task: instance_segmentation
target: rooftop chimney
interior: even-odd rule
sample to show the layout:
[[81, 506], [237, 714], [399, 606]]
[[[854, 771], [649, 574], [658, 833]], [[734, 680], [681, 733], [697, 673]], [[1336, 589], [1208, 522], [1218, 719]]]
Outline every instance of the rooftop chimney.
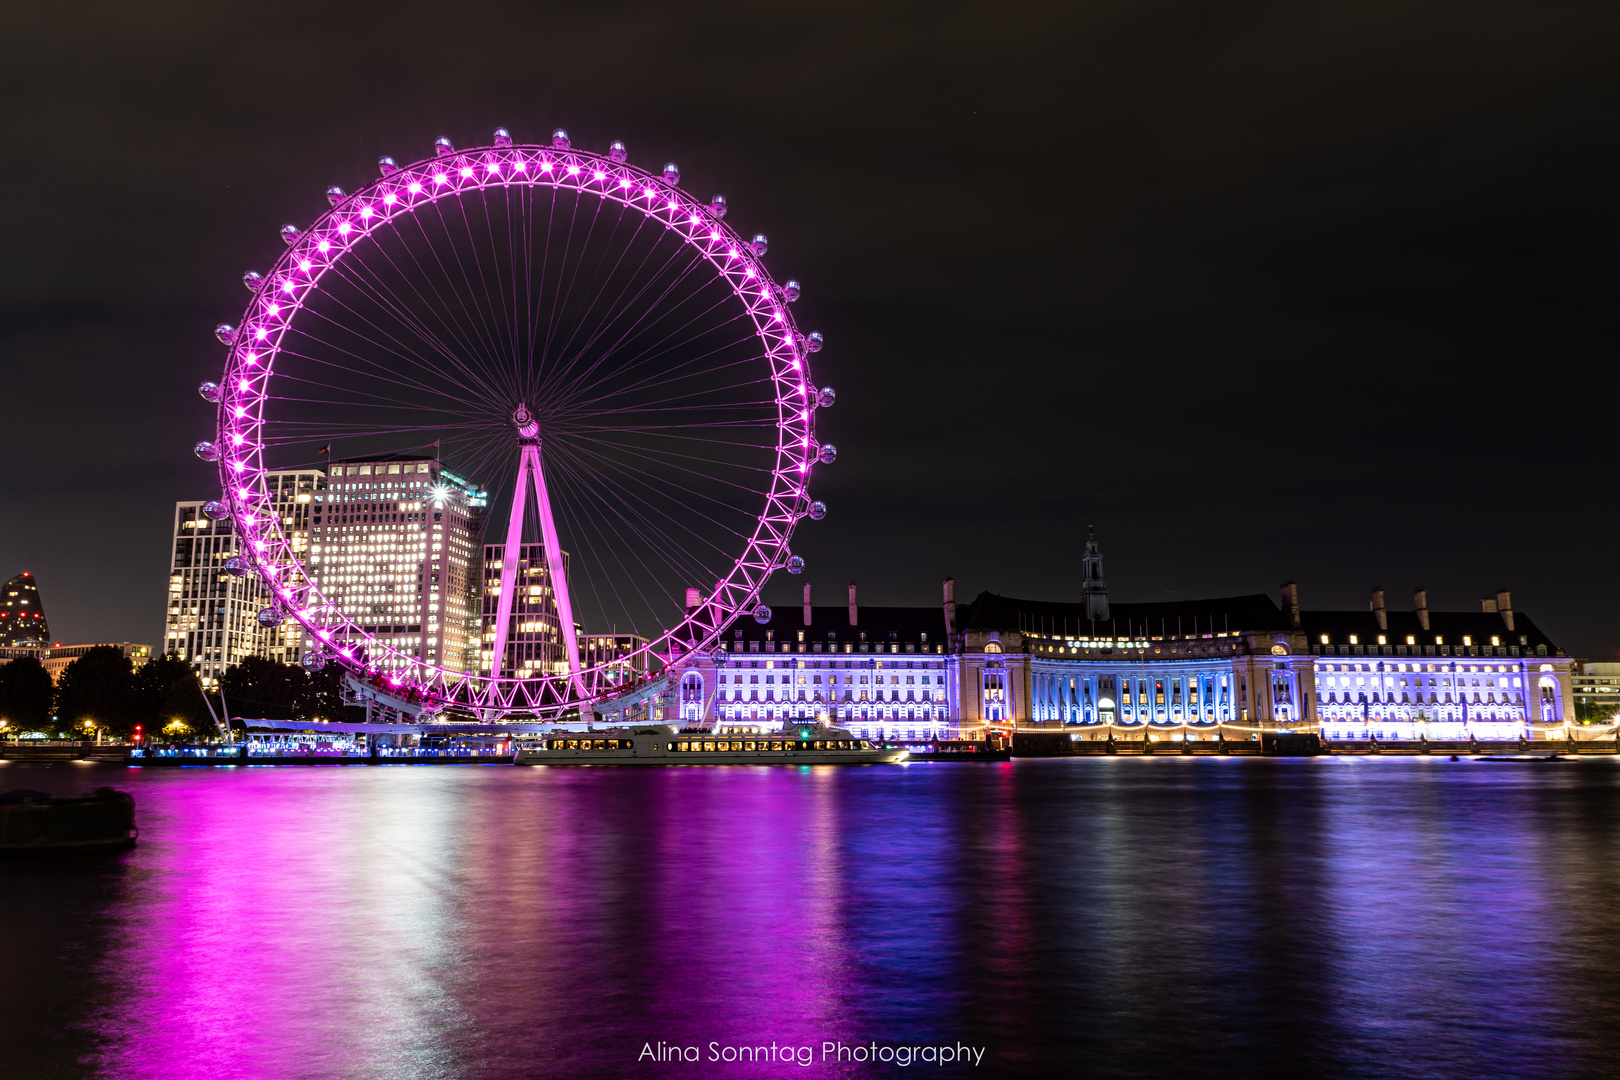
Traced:
[[948, 576], [943, 582], [943, 605], [946, 634], [950, 635], [956, 633], [956, 603], [954, 597], [954, 578]]
[[1281, 588], [1284, 607], [1289, 615], [1291, 627], [1296, 630], [1301, 628], [1301, 618], [1297, 583], [1289, 582], [1283, 584]]
[[812, 622], [812, 612], [811, 585], [807, 582], [803, 587], [802, 608], [803, 624], [807, 627], [811, 626]]
[[852, 627], [858, 625], [857, 584], [852, 581], [848, 588], [848, 608], [849, 622]]
[[1497, 603], [1494, 597], [1487, 596], [1482, 597], [1480, 601], [1483, 613], [1493, 614], [1497, 613]]
[[1384, 599], [1384, 590], [1380, 588], [1375, 588], [1371, 591], [1370, 606], [1380, 631], [1388, 631], [1387, 614]]
[[1511, 632], [1515, 630], [1513, 610], [1511, 604], [1511, 593], [1508, 589], [1498, 590], [1496, 602], [1496, 609], [1503, 619], [1506, 629]]
[[1426, 598], [1426, 590], [1422, 588], [1416, 588], [1413, 593], [1415, 614], [1423, 631], [1427, 632], [1431, 630]]
[[701, 590], [697, 588], [686, 588], [686, 608], [689, 612], [701, 606], [703, 601]]

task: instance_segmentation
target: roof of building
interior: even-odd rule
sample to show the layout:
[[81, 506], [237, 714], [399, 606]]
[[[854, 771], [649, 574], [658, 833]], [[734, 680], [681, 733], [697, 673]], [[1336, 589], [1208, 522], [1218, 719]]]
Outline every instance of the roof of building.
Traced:
[[1312, 644], [1318, 644], [1323, 635], [1329, 636], [1330, 644], [1345, 644], [1353, 634], [1360, 644], [1376, 643], [1378, 634], [1389, 638], [1391, 644], [1404, 644], [1410, 636], [1418, 645], [1433, 645], [1439, 637], [1448, 645], [1461, 645], [1465, 636], [1475, 645], [1488, 645], [1495, 636], [1503, 646], [1518, 646], [1534, 649], [1544, 645], [1549, 653], [1558, 653], [1555, 643], [1522, 612], [1513, 612], [1514, 629], [1509, 631], [1502, 614], [1491, 612], [1428, 611], [1429, 629], [1424, 631], [1415, 611], [1387, 609], [1386, 614], [1387, 629], [1380, 629], [1372, 609], [1346, 611], [1306, 610], [1301, 613], [1302, 627]]
[[772, 608], [772, 618], [763, 625], [747, 617], [738, 620], [727, 637], [743, 640], [766, 640], [768, 631], [774, 641], [796, 640], [797, 633], [804, 632], [806, 641], [889, 641], [921, 641], [921, 634], [928, 634], [930, 642], [945, 641], [944, 610], [938, 605], [927, 607], [893, 607], [858, 605], [857, 624], [851, 626], [847, 605], [812, 606], [810, 626], [804, 625], [802, 605], [783, 605]]
[[982, 591], [970, 604], [958, 609], [959, 629], [1106, 636], [1163, 636], [1226, 632], [1288, 632], [1289, 618], [1265, 593], [1222, 598], [1144, 603], [1109, 603], [1109, 620], [1093, 622], [1086, 617], [1084, 602], [1030, 601]]

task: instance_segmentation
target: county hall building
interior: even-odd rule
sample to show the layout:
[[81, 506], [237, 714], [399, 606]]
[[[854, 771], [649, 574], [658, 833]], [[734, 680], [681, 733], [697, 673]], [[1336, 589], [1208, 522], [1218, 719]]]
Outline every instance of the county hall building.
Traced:
[[1077, 603], [1023, 600], [986, 592], [960, 605], [947, 578], [940, 607], [862, 607], [853, 583], [844, 606], [815, 606], [807, 586], [801, 607], [774, 609], [766, 621], [740, 620], [715, 654], [672, 657], [680, 722], [759, 728], [824, 717], [863, 737], [928, 738], [994, 726], [1066, 730], [1075, 739], [1152, 738], [1171, 740], [1248, 737], [1261, 730], [1317, 728], [1329, 740], [1504, 739], [1558, 733], [1574, 718], [1572, 661], [1501, 592], [1482, 601], [1480, 612], [1430, 612], [1423, 590], [1415, 591], [1410, 613], [1387, 610], [1382, 589], [1373, 591], [1366, 611], [1302, 610], [1296, 584], [1283, 585], [1279, 603], [1265, 594], [1146, 604], [1110, 604], [1095, 537], [1085, 548], [1083, 586]]

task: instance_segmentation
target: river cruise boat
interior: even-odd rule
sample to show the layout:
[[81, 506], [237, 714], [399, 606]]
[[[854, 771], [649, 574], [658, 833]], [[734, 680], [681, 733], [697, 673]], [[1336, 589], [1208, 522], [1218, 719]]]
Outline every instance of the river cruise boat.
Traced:
[[908, 751], [853, 737], [846, 731], [819, 724], [790, 727], [775, 733], [720, 733], [709, 731], [681, 731], [668, 724], [583, 732], [558, 732], [520, 743], [512, 761], [518, 765], [838, 765], [899, 763], [907, 759]]

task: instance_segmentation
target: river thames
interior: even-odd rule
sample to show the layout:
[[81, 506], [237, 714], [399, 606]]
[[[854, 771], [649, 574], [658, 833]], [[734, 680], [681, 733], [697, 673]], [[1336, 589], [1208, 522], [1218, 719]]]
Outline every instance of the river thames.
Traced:
[[[1572, 1077], [1613, 1075], [1620, 1021], [1620, 763], [1611, 758], [1531, 765], [1424, 759], [1153, 758], [835, 768], [513, 768], [506, 766], [133, 769], [0, 764], [0, 789], [35, 788], [66, 796], [108, 783], [135, 793], [141, 843], [123, 855], [0, 863], [0, 1075], [28, 1078], [471, 1078], [905, 1074], [895, 1061], [839, 1061], [837, 1048], [967, 1048], [966, 1060], [909, 1069], [989, 1076], [1204, 1077]], [[776, 1046], [778, 1058], [727, 1063], [728, 1048]]]

